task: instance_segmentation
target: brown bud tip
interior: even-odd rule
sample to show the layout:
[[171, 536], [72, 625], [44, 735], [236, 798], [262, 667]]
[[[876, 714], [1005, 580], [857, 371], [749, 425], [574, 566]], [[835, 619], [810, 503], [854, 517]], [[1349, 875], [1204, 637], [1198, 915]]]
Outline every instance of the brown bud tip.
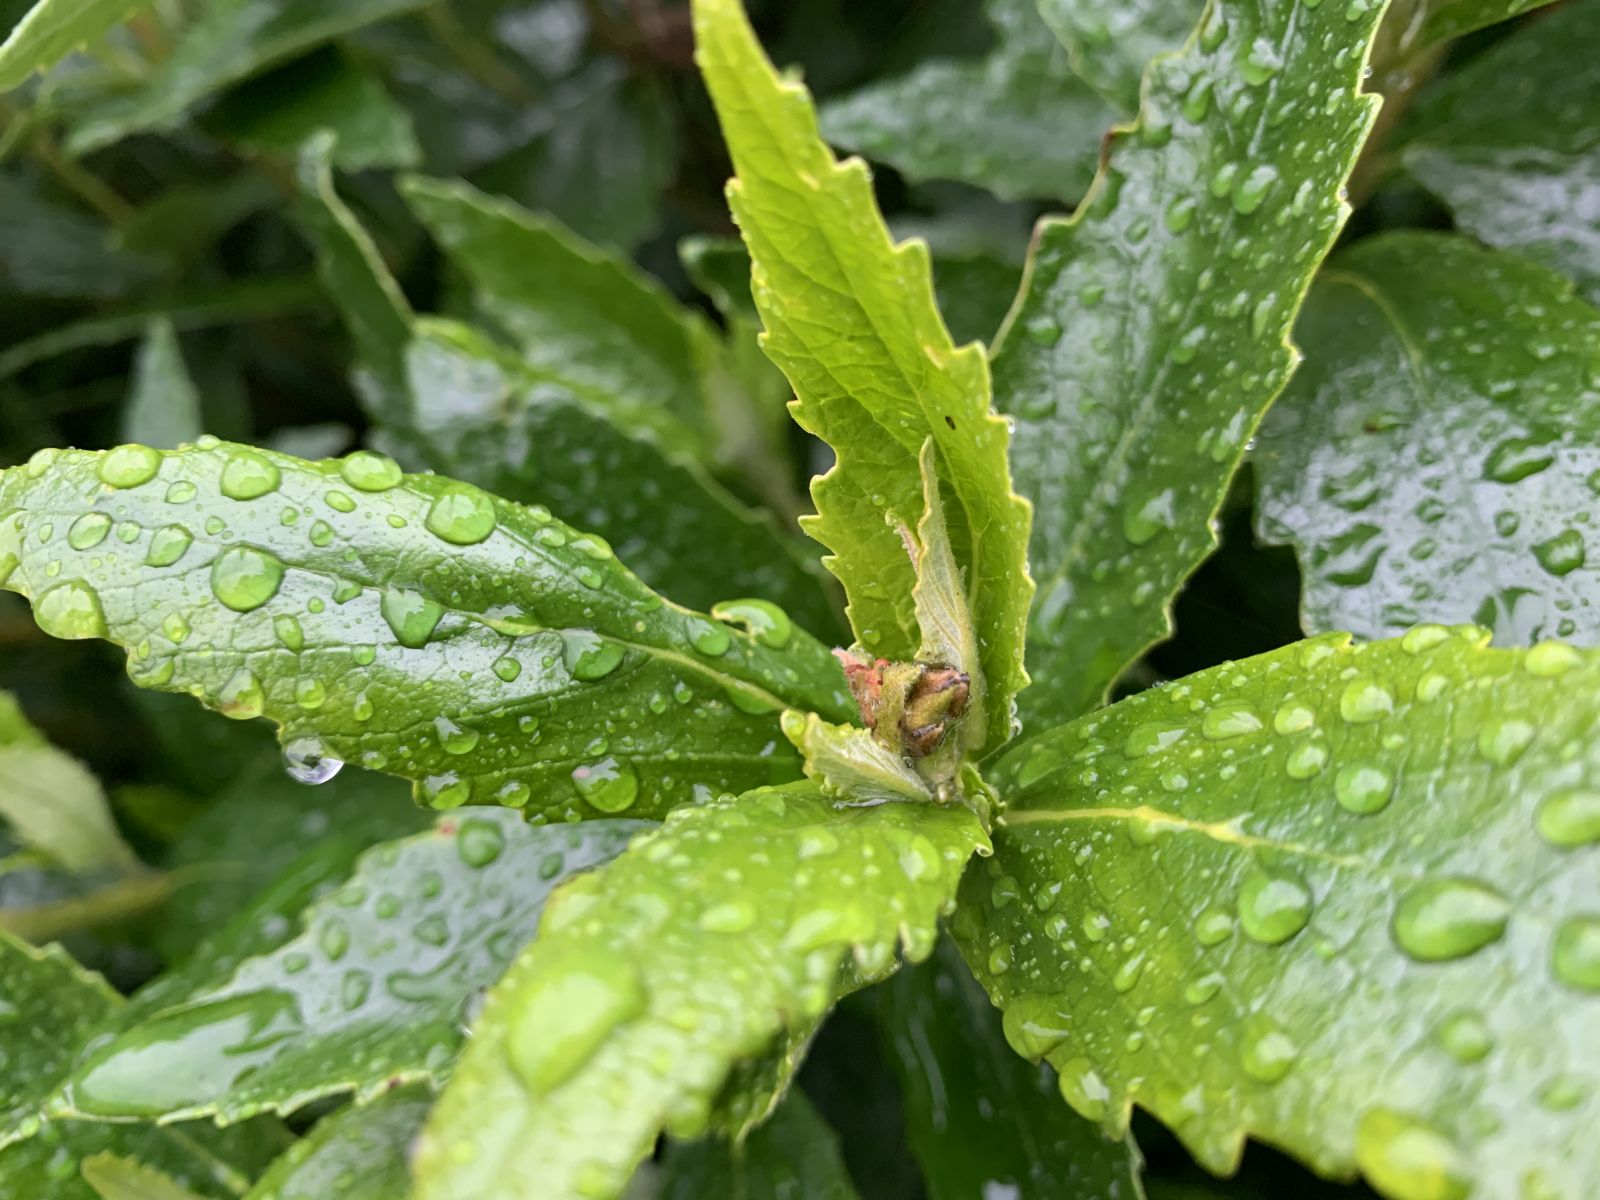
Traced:
[[880, 658], [869, 661], [858, 659], [850, 651], [836, 648], [833, 653], [843, 667], [847, 683], [860, 711], [864, 725], [867, 729], [875, 729], [882, 700], [883, 679], [884, 669], [890, 665], [888, 660]]

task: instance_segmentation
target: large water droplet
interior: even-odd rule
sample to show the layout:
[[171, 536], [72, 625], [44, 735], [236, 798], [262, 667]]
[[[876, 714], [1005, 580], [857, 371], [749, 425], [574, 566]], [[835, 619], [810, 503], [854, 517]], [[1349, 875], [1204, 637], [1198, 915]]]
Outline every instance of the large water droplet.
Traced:
[[262, 716], [265, 704], [265, 693], [255, 675], [247, 668], [240, 668], [227, 680], [218, 696], [217, 708], [223, 715], [233, 719], [244, 720]]
[[1396, 942], [1411, 958], [1425, 962], [1447, 961], [1464, 957], [1498, 940], [1503, 935], [1510, 913], [1508, 902], [1500, 893], [1479, 881], [1457, 878], [1441, 878], [1423, 882], [1405, 893], [1396, 908], [1391, 929]]
[[1542, 568], [1550, 574], [1560, 578], [1583, 566], [1586, 560], [1586, 543], [1582, 534], [1576, 529], [1569, 529], [1533, 546], [1533, 553]]
[[103, 483], [116, 488], [132, 488], [145, 483], [155, 477], [161, 465], [163, 455], [155, 449], [140, 444], [126, 444], [114, 448], [102, 454], [97, 467], [97, 474]]
[[1125, 740], [1123, 748], [1124, 754], [1130, 758], [1145, 757], [1166, 749], [1181, 739], [1187, 731], [1186, 727], [1156, 722], [1140, 724], [1130, 731]]
[[1145, 544], [1162, 531], [1171, 527], [1174, 520], [1175, 492], [1170, 488], [1166, 488], [1129, 503], [1123, 512], [1123, 533], [1130, 543], [1136, 546]]
[[479, 868], [489, 865], [499, 857], [505, 847], [505, 837], [500, 825], [494, 821], [481, 818], [471, 818], [462, 822], [457, 834], [456, 845], [458, 856], [468, 866]]
[[459, 726], [447, 717], [439, 716], [433, 722], [438, 742], [445, 752], [452, 755], [463, 755], [472, 751], [477, 745], [480, 739], [478, 731], [472, 728]]
[[108, 515], [98, 512], [88, 512], [77, 518], [69, 528], [67, 538], [68, 543], [74, 550], [85, 551], [99, 545], [107, 536], [111, 527], [111, 519]]
[[213, 563], [211, 573], [211, 588], [218, 601], [233, 611], [248, 612], [261, 607], [275, 596], [284, 579], [285, 565], [270, 552], [246, 545], [231, 547], [221, 553]]
[[1272, 872], [1257, 870], [1248, 875], [1240, 887], [1238, 904], [1239, 922], [1247, 936], [1263, 944], [1276, 945], [1288, 940], [1305, 927], [1311, 914], [1313, 901], [1309, 888], [1297, 875], [1287, 871]]
[[1477, 743], [1480, 754], [1489, 761], [1499, 766], [1508, 766], [1515, 762], [1532, 742], [1536, 732], [1534, 726], [1526, 721], [1512, 718], [1502, 719], [1497, 718], [1489, 721], [1480, 731]]
[[172, 524], [159, 529], [154, 533], [145, 558], [145, 564], [156, 567], [164, 567], [172, 565], [180, 560], [193, 542], [193, 535], [182, 525]]
[[426, 645], [443, 615], [443, 607], [417, 592], [402, 590], [386, 590], [380, 598], [380, 613], [400, 644], [415, 650]]
[[281, 614], [273, 618], [273, 626], [276, 637], [287, 649], [297, 652], [304, 647], [304, 636], [302, 627], [297, 617], [291, 614]]
[[1542, 802], [1535, 816], [1535, 826], [1541, 837], [1552, 845], [1567, 848], [1600, 842], [1600, 792], [1578, 788], [1556, 791]]
[[1341, 694], [1339, 703], [1340, 713], [1344, 720], [1353, 724], [1368, 723], [1379, 720], [1394, 710], [1394, 697], [1384, 686], [1369, 678], [1357, 678], [1348, 683]]
[[1039, 1060], [1065, 1041], [1070, 1031], [1070, 1021], [1056, 998], [1041, 992], [1016, 996], [1003, 1011], [1002, 1027], [1005, 1038], [1014, 1051], [1025, 1058]]
[[403, 475], [397, 463], [386, 455], [367, 450], [360, 450], [350, 454], [341, 461], [340, 474], [350, 486], [365, 492], [380, 492], [392, 489], [402, 481]]
[[767, 600], [746, 598], [721, 602], [711, 608], [711, 615], [718, 620], [741, 625], [759, 644], [780, 649], [790, 641], [793, 631], [792, 621], [782, 608]]
[[609, 675], [621, 662], [625, 653], [623, 646], [587, 630], [568, 630], [563, 634], [565, 665], [574, 678], [585, 681], [594, 681]]
[[1266, 1018], [1255, 1017], [1247, 1024], [1241, 1046], [1241, 1065], [1246, 1075], [1255, 1081], [1266, 1084], [1276, 1083], [1288, 1074], [1300, 1054], [1300, 1047], [1284, 1030]]
[[1064, 1100], [1083, 1117], [1091, 1121], [1099, 1121], [1105, 1118], [1110, 1109], [1111, 1094], [1108, 1086], [1087, 1057], [1078, 1057], [1060, 1066], [1058, 1073], [1058, 1088]]
[[296, 738], [283, 747], [283, 756], [286, 773], [297, 782], [309, 785], [316, 785], [324, 783], [336, 776], [344, 765], [343, 761], [328, 753], [326, 746], [317, 738]]
[[1210, 740], [1225, 740], [1260, 731], [1264, 727], [1260, 717], [1249, 705], [1242, 703], [1229, 703], [1210, 708], [1202, 720], [1202, 734]]
[[1273, 722], [1274, 731], [1281, 735], [1289, 735], [1307, 730], [1316, 725], [1316, 712], [1306, 704], [1293, 700], [1283, 702], [1274, 715]]
[[1494, 1039], [1482, 1016], [1473, 1011], [1460, 1011], [1446, 1018], [1437, 1029], [1436, 1036], [1439, 1045], [1456, 1060], [1463, 1063], [1476, 1063], [1487, 1057], [1494, 1045]]
[[1586, 915], [1566, 919], [1558, 929], [1554, 941], [1552, 955], [1552, 970], [1557, 979], [1568, 986], [1588, 992], [1600, 992], [1600, 916]]
[[76, 579], [58, 584], [42, 593], [34, 603], [34, 619], [39, 628], [52, 637], [69, 640], [104, 638], [108, 636], [108, 629], [99, 596], [88, 583]]
[[634, 803], [638, 793], [638, 780], [634, 768], [627, 762], [608, 757], [597, 762], [577, 767], [572, 771], [572, 778], [581, 796], [593, 807], [603, 812], [612, 813], [624, 811]]
[[731, 636], [727, 629], [721, 625], [692, 619], [689, 623], [689, 636], [691, 644], [697, 652], [708, 657], [719, 657], [727, 652], [731, 646]]
[[617, 1027], [644, 1013], [648, 998], [634, 965], [619, 954], [594, 948], [570, 968], [535, 977], [514, 1012], [506, 1049], [512, 1065], [535, 1094], [544, 1094], [563, 1084], [584, 1065]]
[[1554, 678], [1565, 674], [1582, 663], [1581, 656], [1573, 647], [1558, 641], [1541, 641], [1527, 651], [1523, 660], [1524, 669], [1530, 674], [1542, 678]]
[[223, 466], [218, 486], [224, 496], [237, 501], [247, 501], [269, 494], [279, 487], [282, 478], [278, 466], [267, 457], [255, 451], [241, 450], [230, 455]]
[[1543, 471], [1554, 462], [1555, 452], [1549, 442], [1522, 438], [1512, 438], [1498, 444], [1491, 451], [1484, 464], [1483, 473], [1486, 478], [1501, 483], [1514, 483]]
[[1375, 1108], [1363, 1114], [1357, 1130], [1355, 1158], [1362, 1172], [1378, 1191], [1397, 1200], [1465, 1200], [1472, 1188], [1468, 1168], [1456, 1146], [1443, 1134], [1418, 1119], [1391, 1109]]
[[489, 537], [495, 528], [497, 519], [493, 501], [479, 489], [463, 484], [450, 484], [435, 497], [425, 518], [425, 526], [438, 537], [453, 544], [468, 545], [480, 543]]
[[1338, 803], [1349, 812], [1361, 815], [1369, 815], [1380, 811], [1390, 803], [1395, 782], [1389, 771], [1377, 765], [1354, 763], [1341, 768], [1335, 779], [1335, 792]]

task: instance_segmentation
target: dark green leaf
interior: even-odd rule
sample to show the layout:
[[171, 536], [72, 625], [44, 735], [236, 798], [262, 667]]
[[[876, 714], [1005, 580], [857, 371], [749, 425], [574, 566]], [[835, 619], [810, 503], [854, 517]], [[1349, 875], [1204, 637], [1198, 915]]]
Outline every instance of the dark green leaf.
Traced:
[[1401, 151], [1401, 160], [1410, 173], [1451, 208], [1459, 227], [1493, 246], [1518, 251], [1572, 278], [1591, 301], [1600, 302], [1600, 108], [1600, 23], [1582, 4], [1571, 5], [1533, 22], [1445, 78], [1418, 103]]
[[1438, 41], [1462, 35], [1547, 5], [1553, 0], [1411, 0], [1411, 8], [1422, 7], [1426, 12], [1425, 35], [1429, 40]]
[[1365, 241], [1322, 273], [1297, 328], [1308, 360], [1264, 425], [1256, 456], [1261, 536], [1295, 544], [1304, 576], [1303, 620], [1308, 632], [1351, 630], [1364, 637], [1391, 636], [1424, 616], [1489, 624], [1500, 641], [1517, 645], [1551, 635], [1591, 641], [1600, 633], [1600, 557], [1588, 555], [1600, 473], [1600, 312], [1571, 295], [1571, 284], [1541, 267], [1444, 235], [1409, 233]]
[[[147, 285], [159, 277], [166, 265], [159, 256], [136, 253], [116, 247], [114, 229], [97, 218], [55, 200], [32, 185], [28, 177], [12, 170], [0, 175], [0, 210], [6, 214], [0, 225], [0, 259], [5, 265], [7, 286], [26, 295], [58, 298], [121, 296]], [[19, 354], [21, 346], [10, 346], [0, 356], [2, 364]], [[0, 375], [13, 373], [0, 367]]]
[[995, 30], [996, 43], [983, 59], [934, 58], [901, 77], [880, 81], [822, 106], [822, 130], [829, 140], [890, 164], [910, 179], [957, 179], [987, 189], [1006, 200], [1033, 197], [1075, 198], [1082, 195], [1093, 176], [1099, 141], [1115, 117], [1102, 98], [1073, 74], [1064, 49], [1041, 19], [1033, 0], [988, 0], [984, 7]]
[[8, 91], [22, 84], [30, 74], [47, 69], [78, 47], [96, 40], [112, 27], [143, 6], [148, 0], [37, 0], [0, 46], [0, 92]]
[[997, 1194], [1015, 1200], [1142, 1200], [1139, 1154], [1130, 1137], [1110, 1141], [1095, 1126], [1062, 1110], [1051, 1069], [1021, 1061], [1004, 1042], [998, 1014], [949, 941], [942, 941], [929, 962], [903, 970], [874, 991], [884, 1036], [901, 1085], [911, 1146], [921, 1165], [930, 1200], [985, 1200]]
[[283, 1154], [246, 1194], [243, 1200], [394, 1200], [406, 1194], [409, 1184], [405, 1153], [432, 1105], [433, 1095], [420, 1084], [394, 1090], [364, 1106], [351, 1106], [319, 1121], [309, 1133]]
[[150, 322], [135, 359], [132, 386], [122, 425], [123, 436], [129, 440], [172, 449], [183, 442], [195, 440], [203, 431], [199, 395], [185, 365], [175, 330], [170, 318], [158, 317]]
[[841, 993], [893, 971], [899, 944], [910, 959], [926, 957], [936, 937], [936, 922], [969, 855], [987, 841], [970, 810], [903, 803], [840, 809], [807, 783], [679, 810], [610, 865], [564, 888], [549, 911], [540, 936], [495, 989], [424, 1136], [417, 1159], [418, 1200], [503, 1197], [505, 1179], [537, 1180], [540, 1200], [601, 1200], [616, 1196], [663, 1129], [682, 1139], [703, 1136], [731, 1067], [765, 1054], [782, 1035], [809, 1032]]
[[1148, 63], [1159, 54], [1178, 49], [1199, 21], [1205, 0], [1121, 0], [1115, 4], [1098, 0], [1035, 0], [1039, 12], [1067, 49], [1074, 72], [1114, 104], [1120, 112], [1131, 114], [1139, 107], [1141, 78]]
[[1356, 645], [1333, 634], [1151, 690], [1017, 747], [1000, 765], [995, 784], [1007, 802], [990, 870], [969, 873], [953, 926], [964, 953], [1003, 1010], [1012, 1046], [1057, 1067], [1062, 1095], [1083, 1115], [1121, 1132], [1134, 1102], [1154, 1113], [1213, 1171], [1232, 1170], [1251, 1134], [1304, 1158], [1318, 1173], [1347, 1178], [1357, 1170], [1393, 1200], [1488, 1200], [1581, 1194], [1600, 1168], [1593, 1137], [1600, 1041], [1600, 882], [1592, 858], [1599, 833], [1600, 654], [1547, 642], [1529, 651], [1486, 649], [1487, 630], [1421, 625], [1400, 640]]
[[1038, 730], [1097, 704], [1131, 661], [1170, 632], [1170, 601], [1216, 544], [1213, 521], [1253, 428], [1294, 368], [1287, 336], [1304, 290], [1347, 215], [1341, 190], [1372, 121], [1376, 100], [1358, 95], [1366, 54], [1383, 5], [1301, 4], [1296, 0], [1218, 0], [1197, 38], [1153, 68], [1138, 124], [1115, 143], [1090, 198], [1071, 220], [1048, 219], [1040, 225], [1024, 291], [994, 354], [996, 402], [1016, 419], [1011, 456], [1019, 487], [1036, 505], [1030, 560], [1038, 585], [1029, 631], [1030, 690], [1021, 698], [1024, 723]]
[[772, 1115], [739, 1145], [716, 1140], [670, 1144], [661, 1161], [659, 1200], [708, 1200], [713, 1197], [746, 1200], [859, 1200], [840, 1154], [837, 1136], [822, 1120], [800, 1090], [791, 1090]]
[[[757, 635], [665, 603], [618, 563], [606, 544], [549, 516], [437, 476], [403, 476], [393, 462], [369, 451], [320, 464], [206, 439], [170, 454], [134, 445], [106, 452], [46, 452], [0, 476], [0, 510], [14, 514], [0, 530], [7, 588], [28, 594], [44, 631], [66, 638], [106, 637], [129, 651], [130, 672], [140, 685], [187, 692], [236, 719], [266, 716], [278, 723], [286, 751], [306, 775], [326, 774], [330, 760], [354, 761], [413, 780], [422, 801], [444, 808], [466, 802], [528, 805], [544, 815], [657, 814], [699, 793], [797, 777], [800, 765], [780, 744], [775, 713], [784, 705], [838, 715], [851, 711], [839, 669], [826, 648], [785, 620]], [[112, 514], [100, 540], [84, 534]]]
[[818, 513], [805, 528], [834, 553], [825, 561], [846, 586], [852, 627], [866, 648], [887, 658], [910, 658], [921, 640], [911, 603], [915, 575], [897, 531], [884, 517], [915, 528], [924, 509], [918, 454], [930, 434], [937, 446], [942, 478], [954, 495], [949, 511], [958, 561], [963, 568], [990, 696], [987, 745], [996, 747], [1010, 736], [1014, 696], [1027, 681], [1020, 658], [1030, 585], [1025, 558], [1028, 505], [1010, 490], [1006, 424], [991, 411], [987, 364], [980, 346], [954, 347], [935, 304], [926, 244], [892, 242], [872, 195], [869, 174], [859, 159], [839, 164], [818, 136], [814, 108], [802, 85], [779, 77], [763, 52], [737, 0], [702, 0], [694, 6], [699, 57], [739, 177], [729, 186], [729, 199], [754, 263], [753, 290], [766, 330], [765, 350], [795, 385], [795, 419], [834, 448], [837, 464], [811, 486]]

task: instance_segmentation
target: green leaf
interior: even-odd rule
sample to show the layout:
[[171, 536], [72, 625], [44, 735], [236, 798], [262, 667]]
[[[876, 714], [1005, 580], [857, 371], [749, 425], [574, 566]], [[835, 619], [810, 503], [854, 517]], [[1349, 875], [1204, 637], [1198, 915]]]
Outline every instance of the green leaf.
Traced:
[[866, 730], [856, 726], [828, 724], [815, 714], [802, 714], [791, 710], [785, 714], [783, 731], [803, 756], [805, 773], [837, 800], [859, 803], [930, 803], [934, 797], [926, 782], [902, 758]]
[[127, 874], [141, 869], [138, 859], [119, 835], [100, 784], [81, 763], [53, 745], [27, 720], [14, 696], [0, 691], [0, 816], [22, 844], [35, 849], [66, 870], [80, 874], [108, 871]]
[[1413, 5], [1420, 4], [1426, 11], [1425, 36], [1428, 40], [1437, 41], [1460, 36], [1550, 4], [1553, 0], [1413, 0]]
[[1093, 1125], [1061, 1111], [1051, 1069], [1025, 1063], [1006, 1046], [997, 1013], [948, 940], [942, 940], [930, 961], [903, 970], [874, 991], [882, 1030], [903, 1095], [910, 1143], [922, 1168], [930, 1200], [966, 1200], [994, 1194], [1017, 1200], [1055, 1200], [1064, 1196], [1107, 1200], [1142, 1200], [1140, 1156], [1130, 1137], [1109, 1140]]
[[[7, 288], [26, 295], [55, 298], [107, 298], [123, 296], [147, 287], [160, 277], [167, 265], [160, 256], [134, 253], [116, 246], [114, 229], [97, 217], [59, 202], [18, 171], [9, 170], [0, 177], [0, 209], [7, 217], [0, 225], [0, 258], [5, 262]], [[2, 364], [17, 354], [21, 346], [8, 346], [0, 360]]]
[[990, 870], [969, 872], [952, 929], [998, 1005], [1012, 1045], [1057, 1067], [1062, 1094], [1079, 1113], [1121, 1132], [1134, 1102], [1158, 1116], [1214, 1172], [1233, 1169], [1250, 1134], [1303, 1158], [1321, 1175], [1363, 1175], [1392, 1200], [1580, 1194], [1600, 1169], [1593, 1138], [1600, 1025], [1600, 877], [1593, 868], [1600, 800], [1591, 783], [1600, 760], [1600, 654], [1547, 642], [1529, 651], [1486, 649], [1487, 630], [1428, 625], [1394, 641], [1352, 645], [1347, 635], [1329, 635], [1153, 689], [1019, 746], [1000, 765], [994, 782], [1007, 803]]
[[[537, 500], [612, 541], [616, 555], [653, 588], [689, 606], [723, 612], [718, 602], [740, 595], [764, 599], [730, 602], [729, 612], [761, 613], [767, 638], [778, 637], [789, 620], [831, 636], [839, 625], [836, 607], [818, 564], [801, 556], [806, 547], [783, 537], [770, 517], [748, 508], [714, 480], [694, 457], [668, 451], [651, 435], [636, 430], [624, 407], [572, 391], [565, 382], [529, 368], [468, 327], [436, 320], [421, 321], [407, 356], [409, 393], [414, 407], [409, 421], [435, 468], [504, 496]], [[781, 606], [783, 613], [769, 613], [769, 601]]]
[[1034, 0], [1040, 15], [1067, 49], [1072, 71], [1124, 113], [1133, 114], [1139, 106], [1141, 80], [1148, 63], [1158, 55], [1178, 49], [1200, 20], [1205, 0], [1127, 0], [1109, 5], [1098, 0]]
[[699, 61], [716, 105], [738, 178], [729, 185], [729, 200], [753, 260], [753, 290], [766, 330], [764, 348], [794, 385], [796, 421], [834, 447], [837, 463], [811, 486], [818, 512], [804, 527], [834, 553], [825, 562], [846, 586], [852, 627], [861, 643], [884, 658], [910, 658], [920, 641], [913, 610], [914, 571], [886, 514], [914, 527], [924, 512], [918, 453], [930, 433], [939, 451], [941, 475], [953, 494], [949, 517], [983, 656], [990, 701], [987, 745], [996, 747], [1010, 736], [1013, 699], [1027, 681], [1021, 660], [1026, 605], [1031, 593], [1026, 560], [1028, 504], [1010, 491], [1006, 424], [991, 411], [987, 362], [980, 346], [954, 347], [934, 302], [926, 244], [892, 243], [872, 196], [868, 171], [860, 160], [838, 163], [818, 136], [814, 109], [802, 85], [781, 78], [766, 58], [737, 0], [700, 0], [694, 5]]
[[417, 7], [422, 0], [348, 0], [332, 5], [323, 0], [218, 0], [202, 9], [199, 17], [185, 29], [173, 49], [132, 92], [111, 95], [76, 114], [67, 149], [81, 155], [135, 133], [174, 130], [196, 106], [230, 86], [303, 51], [351, 31]]
[[416, 1167], [418, 1200], [507, 1197], [505, 1180], [534, 1181], [509, 1193], [558, 1200], [615, 1197], [663, 1129], [682, 1139], [703, 1135], [731, 1067], [762, 1056], [782, 1034], [802, 1034], [813, 1028], [840, 993], [892, 972], [898, 943], [912, 960], [926, 956], [935, 938], [937, 920], [969, 855], [987, 841], [969, 809], [900, 804], [838, 809], [810, 783], [680, 809], [606, 868], [561, 890], [537, 939], [495, 989], [420, 1144]]
[[771, 1116], [741, 1143], [733, 1144], [717, 1140], [669, 1144], [661, 1162], [659, 1200], [706, 1200], [711, 1197], [736, 1197], [740, 1200], [781, 1200], [799, 1196], [809, 1200], [860, 1200], [841, 1156], [837, 1135], [828, 1127], [799, 1089], [792, 1089]]
[[132, 386], [123, 419], [123, 435], [130, 441], [141, 442], [163, 448], [173, 448], [183, 442], [193, 440], [203, 433], [200, 397], [188, 372], [172, 321], [166, 317], [158, 317], [150, 321], [135, 359]]
[[822, 130], [829, 140], [890, 164], [911, 180], [954, 179], [985, 188], [1004, 199], [1081, 196], [1093, 177], [1099, 141], [1115, 117], [1102, 98], [1071, 72], [1066, 54], [1030, 0], [988, 0], [984, 7], [995, 32], [995, 46], [982, 58], [933, 58], [900, 77], [878, 81], [822, 106]]
[[[800, 768], [778, 739], [776, 712], [785, 705], [840, 716], [851, 711], [838, 666], [823, 646], [791, 625], [779, 645], [664, 602], [621, 566], [604, 543], [547, 515], [438, 476], [403, 476], [391, 461], [369, 452], [319, 464], [207, 439], [171, 454], [133, 445], [106, 452], [46, 452], [0, 476], [0, 563], [12, 568], [5, 586], [30, 596], [40, 626], [57, 637], [104, 637], [127, 649], [135, 683], [186, 692], [234, 718], [270, 717], [300, 771], [326, 775], [328, 759], [354, 761], [414, 780], [421, 800], [441, 808], [466, 802], [526, 805], [545, 815], [655, 815], [699, 793], [796, 778]], [[75, 549], [111, 513], [104, 540]]]
[[405, 1195], [410, 1185], [405, 1153], [432, 1105], [433, 1096], [425, 1087], [414, 1085], [398, 1088], [364, 1106], [350, 1106], [324, 1118], [280, 1157], [246, 1194], [243, 1200], [350, 1200], [392, 1200]]
[[164, 1173], [130, 1158], [122, 1157], [110, 1152], [101, 1152], [84, 1159], [81, 1168], [82, 1177], [103, 1200], [197, 1200], [195, 1194], [177, 1183]]
[[[137, 996], [111, 1039], [99, 1039], [53, 1105], [58, 1115], [103, 1118], [150, 1117], [165, 1121], [204, 1116], [229, 1124], [267, 1110], [290, 1114], [313, 1099], [352, 1091], [362, 1104], [400, 1082], [439, 1079], [460, 1045], [463, 1009], [473, 995], [494, 982], [535, 928], [549, 892], [563, 879], [612, 858], [643, 825], [632, 821], [532, 828], [515, 813], [493, 811], [442, 819], [434, 830], [367, 851], [346, 885], [304, 911], [297, 937], [244, 959], [224, 975], [211, 969], [212, 982], [179, 997], [167, 986], [156, 1000]], [[151, 1070], [151, 1062], [182, 1062], [182, 1071]]]
[[0, 46], [0, 93], [20, 86], [34, 72], [46, 70], [75, 49], [94, 40], [144, 6], [147, 0], [37, 0]]
[[409, 113], [393, 99], [377, 76], [335, 49], [324, 49], [228, 92], [201, 122], [210, 134], [257, 153], [293, 157], [313, 134], [329, 129], [336, 137], [331, 157], [338, 168], [353, 171], [379, 167], [412, 167], [422, 161]]
[[1030, 562], [1039, 584], [1029, 628], [1030, 689], [1021, 700], [1025, 726], [1036, 731], [1098, 704], [1129, 663], [1170, 632], [1170, 603], [1184, 581], [1216, 545], [1213, 522], [1250, 434], [1296, 364], [1287, 336], [1302, 295], [1348, 213], [1340, 193], [1372, 121], [1377, 100], [1358, 94], [1366, 54], [1383, 5], [1301, 4], [1292, 0], [1219, 0], [1195, 40], [1153, 67], [1138, 124], [1116, 142], [1090, 196], [1071, 221], [1049, 218], [1040, 224], [1024, 290], [994, 353], [995, 400], [1015, 418], [1011, 459], [1019, 487], [1036, 505]]
[[1259, 533], [1269, 541], [1294, 543], [1304, 578], [1303, 621], [1308, 632], [1350, 630], [1366, 638], [1389, 636], [1426, 616], [1488, 624], [1502, 643], [1524, 644], [1549, 635], [1592, 641], [1600, 632], [1600, 554], [1588, 553], [1600, 461], [1600, 312], [1571, 295], [1571, 284], [1542, 268], [1446, 235], [1401, 232], [1363, 242], [1323, 272], [1299, 323], [1308, 360], [1264, 425], [1257, 453]]
[[1569, 6], [1531, 23], [1442, 79], [1416, 106], [1399, 155], [1408, 172], [1451, 207], [1458, 227], [1493, 246], [1519, 252], [1573, 278], [1590, 301], [1600, 303], [1600, 174], [1593, 131], [1600, 112], [1600, 25], [1580, 6]]

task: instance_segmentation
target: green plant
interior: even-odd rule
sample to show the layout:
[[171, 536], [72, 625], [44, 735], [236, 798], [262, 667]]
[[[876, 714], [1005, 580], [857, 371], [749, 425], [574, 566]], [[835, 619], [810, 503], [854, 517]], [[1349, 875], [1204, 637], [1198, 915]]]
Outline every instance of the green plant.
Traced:
[[[560, 42], [579, 6], [260, 0], [144, 8], [39, 0], [0, 50], [0, 87], [51, 66], [7, 123], [10, 307], [41, 325], [0, 353], [12, 462], [0, 475], [0, 581], [53, 639], [114, 645], [136, 688], [97, 703], [152, 735], [98, 781], [0, 694], [0, 1196], [524, 1198], [870, 1196], [1111, 1198], [1279, 1194], [1321, 1186], [1276, 1161], [1229, 1185], [1189, 1170], [1157, 1122], [1206, 1170], [1234, 1174], [1252, 1137], [1334, 1182], [1399, 1200], [1542, 1200], [1591, 1194], [1600, 1162], [1584, 1135], [1600, 1109], [1600, 656], [1600, 598], [1587, 548], [1600, 481], [1600, 335], [1593, 219], [1527, 177], [1592, 192], [1595, 11], [1581, 0], [1453, 44], [1537, 5], [1510, 0], [1210, 0], [1204, 5], [991, 1], [980, 55], [939, 52], [940, 9], [912, 63], [823, 104], [772, 67], [739, 0], [585, 9], [587, 41]], [[743, 243], [701, 233], [680, 254], [716, 319], [607, 245], [649, 250], [674, 139], [695, 147], [704, 123], [671, 65], [691, 17], [696, 56], [734, 173], [726, 194]], [[107, 345], [141, 339], [109, 450], [37, 448], [100, 402], [75, 396]], [[100, 674], [14, 621], [0, 635], [24, 648], [5, 681], [28, 700]], [[1003, 197], [1082, 198], [1072, 217], [1042, 216], [1022, 264], [1002, 227], [1022, 210], [904, 180], [955, 178]], [[286, 421], [263, 445], [219, 438], [301, 386], [364, 429]], [[892, 237], [865, 163], [835, 158], [823, 135], [892, 163], [929, 241]], [[544, 90], [604, 101], [522, 146], [493, 142]], [[166, 159], [192, 177], [138, 207], [84, 164], [130, 179]], [[195, 720], [190, 697], [234, 720], [274, 725], [288, 779], [244, 726]], [[613, 195], [582, 142], [628, 130]], [[797, 452], [833, 452], [803, 501]], [[327, 381], [325, 303], [348, 338]], [[1240, 617], [1267, 631], [1233, 662]], [[89, 253], [94, 209], [117, 235]], [[788, 12], [782, 32], [832, 46]]]

